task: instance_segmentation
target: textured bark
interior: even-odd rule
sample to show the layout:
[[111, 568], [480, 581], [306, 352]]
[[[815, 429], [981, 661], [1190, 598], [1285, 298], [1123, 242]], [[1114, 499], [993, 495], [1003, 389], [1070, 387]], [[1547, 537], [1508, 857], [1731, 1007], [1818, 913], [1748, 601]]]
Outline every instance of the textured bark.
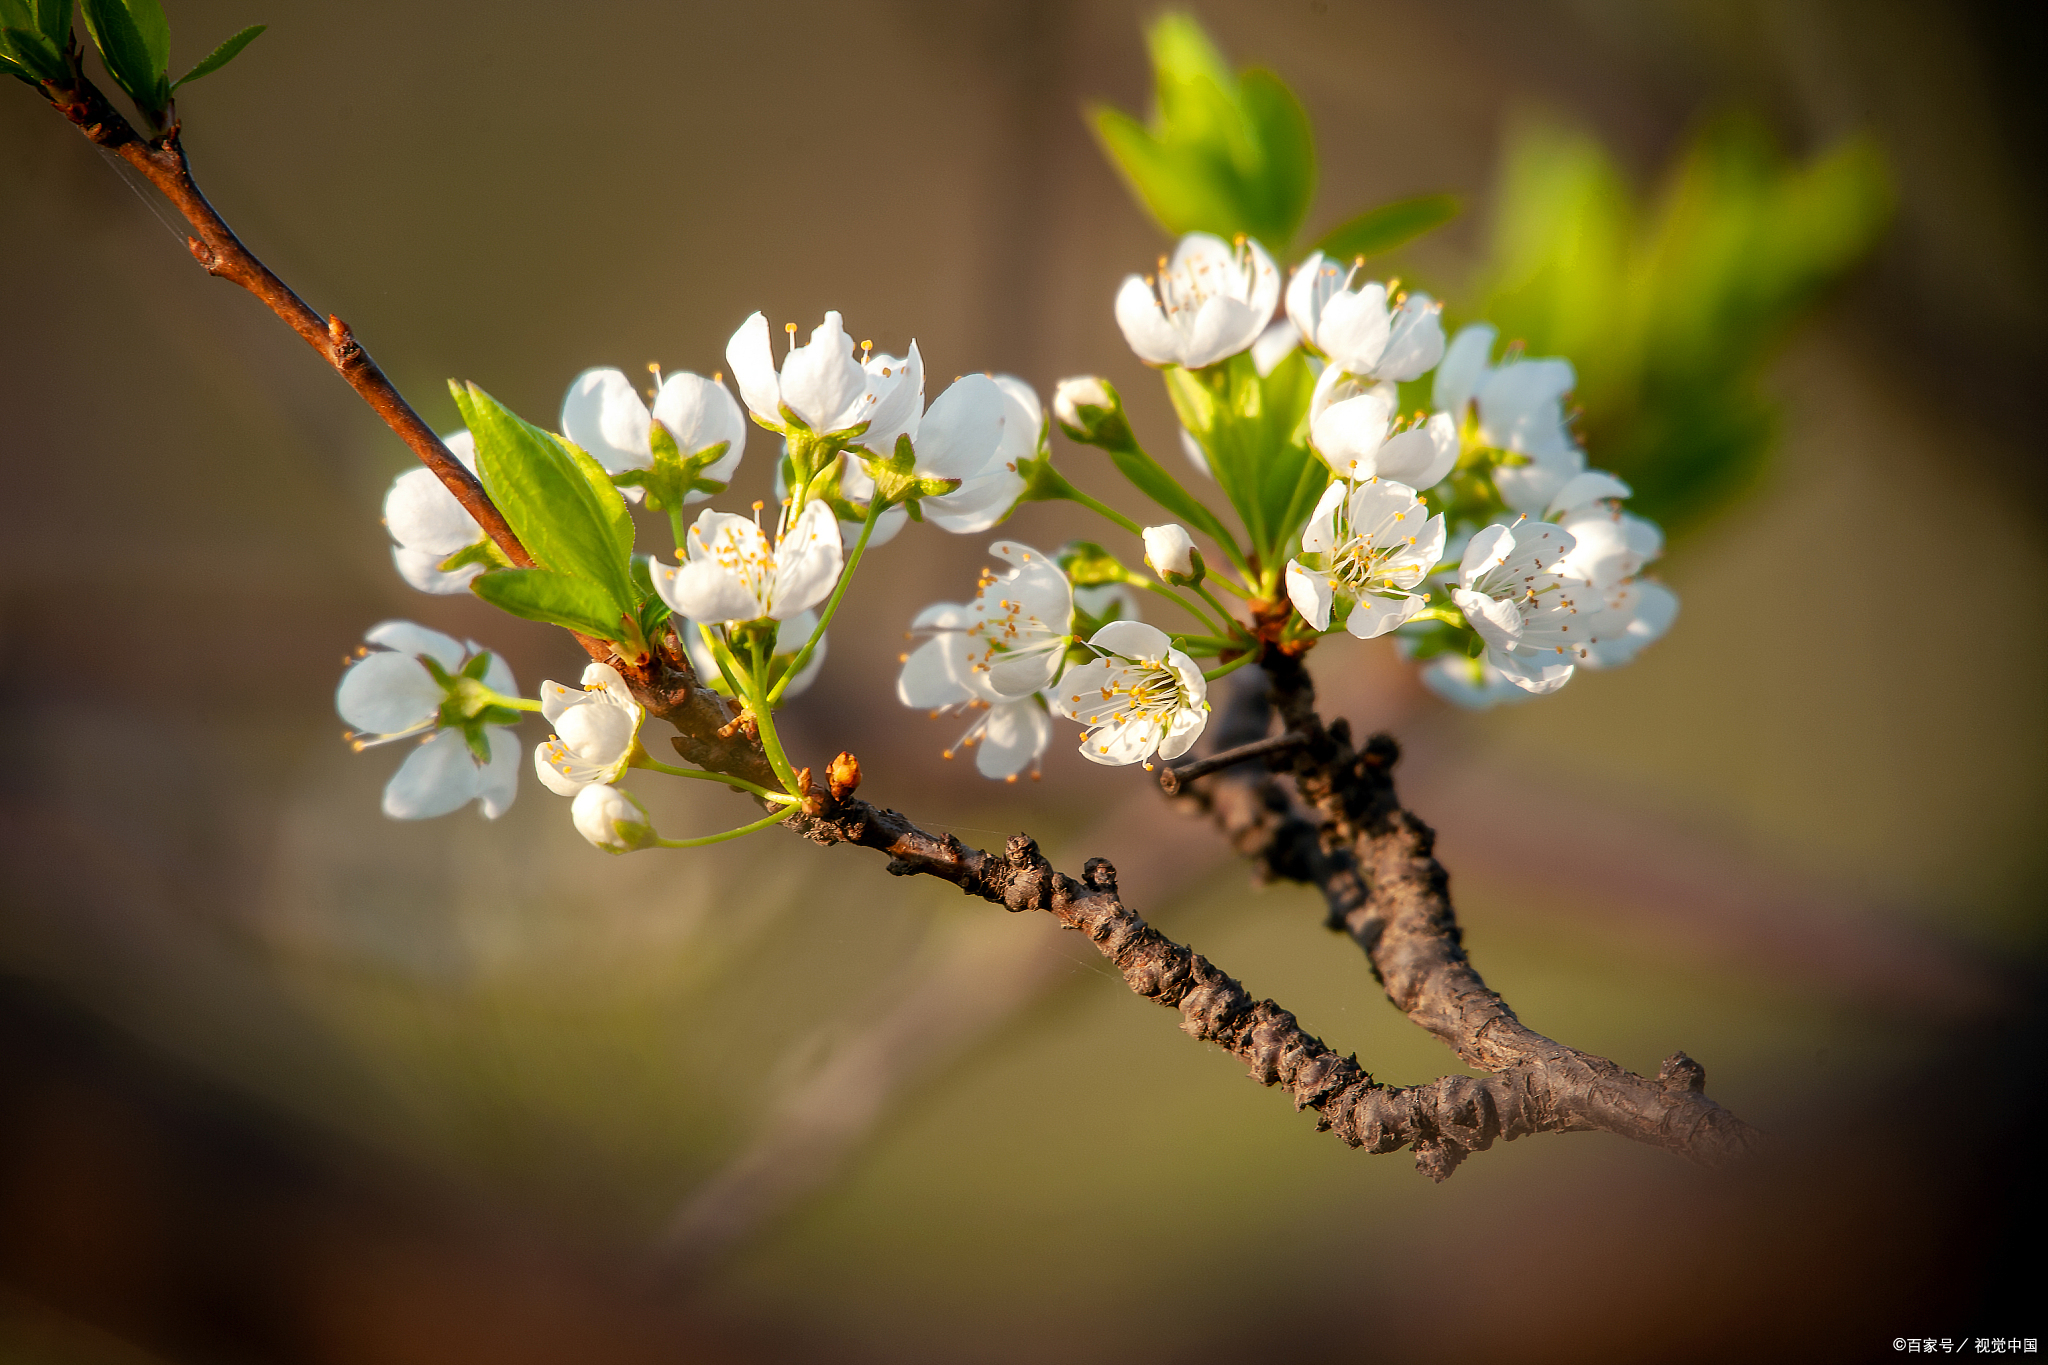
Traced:
[[[787, 823], [816, 842], [852, 844], [885, 852], [892, 875], [934, 875], [1010, 911], [1043, 910], [1088, 937], [1138, 994], [1179, 1012], [1184, 1032], [1228, 1049], [1263, 1085], [1279, 1085], [1347, 1143], [1378, 1153], [1413, 1145], [1419, 1169], [1439, 1180], [1495, 1140], [1546, 1131], [1604, 1129], [1717, 1166], [1753, 1148], [1757, 1133], [1703, 1096], [1704, 1069], [1678, 1052], [1652, 1080], [1526, 1029], [1466, 960], [1431, 829], [1399, 804], [1390, 775], [1399, 750], [1385, 735], [1356, 750], [1343, 720], [1324, 726], [1299, 658], [1267, 650], [1270, 698], [1249, 691], [1221, 721], [1218, 739], [1237, 747], [1263, 738], [1270, 704], [1297, 745], [1263, 752], [1268, 767], [1288, 771], [1309, 813], [1304, 815], [1268, 771], [1240, 765], [1188, 781], [1206, 784], [1179, 798], [1203, 805], [1263, 876], [1313, 883], [1323, 890], [1331, 917], [1360, 943], [1393, 1002], [1487, 1077], [1449, 1076], [1416, 1088], [1382, 1086], [1352, 1058], [1337, 1055], [1272, 1000], [1253, 1000], [1238, 982], [1191, 950], [1164, 937], [1120, 901], [1113, 865], [1092, 858], [1078, 880], [1052, 868], [1026, 834], [995, 855], [922, 831], [901, 815], [855, 797], [859, 763], [843, 754], [825, 791], [813, 787]], [[145, 140], [78, 71], [70, 80], [42, 87], [53, 105], [92, 141], [134, 165], [193, 225], [190, 247], [201, 267], [250, 291], [315, 349], [444, 483], [515, 565], [534, 562], [481, 487], [402, 397], [337, 316], [323, 319], [249, 251], [197, 189], [174, 127]], [[651, 716], [674, 724], [677, 753], [707, 770], [772, 787], [775, 779], [754, 734], [716, 694], [701, 686], [671, 631], [643, 659], [616, 659], [606, 642], [576, 637], [593, 658], [615, 662]]]

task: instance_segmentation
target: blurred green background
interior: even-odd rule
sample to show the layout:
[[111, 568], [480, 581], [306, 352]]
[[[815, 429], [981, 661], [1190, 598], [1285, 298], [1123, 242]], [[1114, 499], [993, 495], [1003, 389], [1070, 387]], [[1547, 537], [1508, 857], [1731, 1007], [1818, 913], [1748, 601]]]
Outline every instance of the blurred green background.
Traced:
[[[1593, 459], [1697, 507], [1662, 569], [1685, 603], [1674, 633], [1633, 666], [1492, 715], [1449, 714], [1376, 642], [1317, 651], [1326, 709], [1401, 736], [1410, 804], [1439, 827], [1476, 963], [1533, 1027], [1646, 1071], [1681, 1046], [1708, 1067], [1710, 1092], [1777, 1138], [1755, 1170], [1717, 1178], [1599, 1134], [1521, 1142], [1475, 1158], [1446, 1186], [1340, 1146], [1130, 993], [1079, 940], [782, 837], [663, 857], [600, 858], [532, 781], [504, 821], [384, 822], [375, 801], [394, 759], [348, 753], [330, 703], [342, 656], [375, 620], [404, 615], [501, 647], [528, 688], [581, 667], [567, 639], [405, 588], [389, 567], [378, 502], [408, 454], [298, 340], [242, 294], [205, 277], [119, 169], [19, 88], [0, 100], [0, 398], [9, 513], [0, 579], [0, 1353], [10, 1359], [605, 1360], [1659, 1359], [1874, 1356], [1899, 1334], [2043, 1335], [2026, 1190], [2038, 1187], [2044, 646], [2009, 603], [2048, 571], [2036, 394], [2044, 364], [2039, 20], [1978, 3], [1290, 2], [1193, 6], [1231, 59], [1277, 69], [1314, 118], [1324, 171], [1304, 241], [1376, 202], [1451, 191], [1467, 211], [1387, 264], [1581, 365]], [[1172, 456], [1171, 412], [1110, 317], [1114, 286], [1162, 247], [1079, 117], [1085, 101], [1146, 108], [1145, 7], [1113, 3], [276, 5], [173, 3], [174, 63], [252, 21], [272, 31], [180, 102], [200, 181], [249, 243], [318, 308], [338, 312], [435, 423], [456, 424], [442, 380], [469, 377], [539, 421], [585, 365], [720, 369], [726, 335], [754, 307], [807, 326], [827, 307], [890, 350], [916, 336], [933, 373], [1108, 374], [1154, 450]], [[874, 797], [977, 843], [1031, 828], [1061, 862], [1111, 856], [1131, 904], [1393, 1082], [1430, 1080], [1452, 1059], [1394, 1011], [1301, 889], [1250, 890], [1219, 844], [1159, 800], [1142, 773], [1093, 770], [1057, 744], [1042, 785], [992, 786], [937, 756], [956, 728], [897, 708], [890, 682], [914, 610], [967, 593], [983, 544], [914, 529], [873, 556], [790, 737], [813, 760], [852, 742]], [[1861, 135], [1887, 168], [1896, 215], [1871, 259], [1783, 341], [1639, 374], [1641, 330], [1670, 315], [1636, 287], [1673, 170], [1704, 135], [1808, 160]], [[1703, 391], [1669, 441], [1712, 445], [1711, 421], [1776, 432], [1771, 455], [1697, 494], [1645, 450], [1602, 446], [1653, 382]], [[711, 829], [730, 806], [641, 783], [665, 829]], [[1004, 529], [1041, 547], [1094, 529], [1061, 506], [1028, 506]], [[1587, 207], [1566, 249], [1544, 249], [1543, 189]], [[1105, 493], [1107, 461], [1056, 441], [1063, 470]], [[766, 492], [770, 446], [756, 434], [735, 493]], [[1598, 286], [1612, 315], [1557, 304]]]

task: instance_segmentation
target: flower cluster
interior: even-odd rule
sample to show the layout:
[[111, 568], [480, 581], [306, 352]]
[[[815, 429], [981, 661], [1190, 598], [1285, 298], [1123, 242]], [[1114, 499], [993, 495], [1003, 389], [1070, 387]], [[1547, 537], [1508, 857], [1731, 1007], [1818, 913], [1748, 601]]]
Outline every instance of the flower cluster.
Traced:
[[[935, 603], [915, 615], [896, 690], [905, 706], [969, 718], [945, 756], [971, 748], [981, 774], [1010, 781], [1039, 770], [1060, 719], [1080, 727], [1079, 752], [1096, 765], [1152, 765], [1184, 756], [1206, 728], [1209, 683], [1276, 650], [1299, 655], [1328, 632], [1395, 639], [1444, 698], [1475, 707], [1557, 690], [1579, 670], [1624, 664], [1671, 625], [1677, 598], [1641, 572], [1662, 550], [1658, 529], [1623, 510], [1628, 487], [1588, 465], [1565, 406], [1575, 378], [1567, 361], [1495, 354], [1495, 332], [1481, 323], [1446, 339], [1439, 303], [1313, 253], [1287, 276], [1259, 242], [1190, 233], [1151, 275], [1124, 281], [1113, 314], [1139, 358], [1163, 372], [1185, 449], [1230, 504], [1231, 522], [1144, 452], [1109, 381], [1087, 376], [1060, 383], [1053, 409], [1069, 438], [1096, 446], [1169, 519], [1147, 527], [1084, 492], [1053, 468], [1039, 395], [1016, 377], [968, 373], [926, 404], [924, 360], [914, 339], [899, 356], [853, 340], [836, 312], [776, 358], [766, 315], [749, 316], [724, 348], [738, 398], [720, 376], [660, 371], [644, 395], [621, 369], [589, 368], [570, 384], [556, 434], [525, 424], [472, 386], [456, 392], [468, 426], [447, 442], [497, 502], [527, 551], [516, 568], [427, 470], [400, 475], [384, 505], [400, 574], [427, 593], [470, 592], [510, 612], [610, 642], [618, 662], [591, 662], [576, 689], [547, 681], [537, 701], [520, 698], [496, 656], [408, 622], [378, 626], [336, 698], [360, 746], [416, 737], [422, 743], [386, 788], [385, 810], [401, 819], [437, 815], [476, 799], [492, 817], [509, 805], [518, 781], [509, 726], [537, 710], [552, 729], [532, 754], [538, 780], [570, 801], [573, 826], [606, 851], [700, 844], [752, 832], [816, 798], [809, 775], [783, 751], [774, 712], [820, 674], [828, 630], [864, 555], [916, 519], [959, 534], [988, 531], [1024, 500], [1068, 499], [1106, 517], [1150, 572], [1130, 568], [1102, 545], [1076, 541], [1054, 554], [1000, 539], [970, 601]], [[659, 762], [639, 742], [646, 711], [628, 675], [665, 638], [758, 740], [779, 790]], [[630, 768], [708, 779], [749, 791], [769, 812], [749, 825], [699, 839], [663, 839], [621, 781]], [[749, 421], [778, 438], [777, 501], [741, 514], [704, 505], [725, 491], [745, 455]], [[633, 504], [666, 515], [674, 551], [633, 556]], [[1173, 622], [1141, 620], [1138, 593], [1154, 594]]]

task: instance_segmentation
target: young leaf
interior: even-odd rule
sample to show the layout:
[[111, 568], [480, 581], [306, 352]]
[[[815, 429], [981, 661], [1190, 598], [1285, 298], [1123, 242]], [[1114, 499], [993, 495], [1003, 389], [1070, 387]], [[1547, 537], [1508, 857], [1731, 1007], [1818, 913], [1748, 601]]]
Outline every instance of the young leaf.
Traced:
[[613, 515], [600, 501], [591, 480], [559, 439], [512, 414], [476, 385], [450, 384], [477, 446], [479, 479], [539, 566], [592, 583], [610, 595], [616, 615], [629, 612], [634, 601], [626, 551], [620, 548]]
[[620, 561], [630, 561], [634, 542], [634, 527], [624, 499], [611, 477], [596, 460], [573, 443], [563, 440], [562, 444], [591, 487], [593, 498], [603, 516], [605, 524], [611, 536], [612, 549]]
[[80, 0], [87, 28], [116, 82], [151, 119], [159, 115], [169, 98], [168, 69], [168, 27], [158, 0]]
[[36, 29], [61, 53], [68, 47], [71, 33], [71, 15], [74, 8], [73, 0], [34, 0], [34, 21]]
[[1243, 73], [1239, 83], [1241, 109], [1257, 148], [1262, 173], [1247, 186], [1247, 198], [1257, 210], [1257, 223], [1250, 234], [1281, 248], [1293, 239], [1307, 213], [1316, 187], [1316, 157], [1312, 129], [1307, 113], [1290, 88], [1268, 69], [1250, 68]]
[[472, 591], [483, 600], [515, 616], [562, 626], [597, 639], [623, 640], [622, 612], [604, 589], [585, 580], [543, 569], [508, 569], [482, 574], [471, 582]]
[[268, 27], [260, 24], [248, 27], [228, 38], [171, 86], [173, 91], [189, 83], [219, 70], [235, 57]]
[[1397, 201], [1366, 211], [1331, 230], [1316, 245], [1327, 256], [1340, 262], [1383, 254], [1453, 219], [1461, 208], [1456, 196], [1436, 193]]
[[[69, 74], [62, 55], [41, 32], [9, 25], [0, 28], [0, 61], [10, 73], [32, 84], [47, 80], [60, 80]], [[6, 17], [5, 10], [16, 6], [0, 8], [0, 17]]]

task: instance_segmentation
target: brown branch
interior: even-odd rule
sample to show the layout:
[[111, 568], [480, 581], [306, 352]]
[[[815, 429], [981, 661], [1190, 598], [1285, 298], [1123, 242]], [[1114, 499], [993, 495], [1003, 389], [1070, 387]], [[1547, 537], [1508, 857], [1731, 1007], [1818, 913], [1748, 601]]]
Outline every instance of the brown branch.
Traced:
[[530, 568], [534, 562], [474, 475], [458, 461], [393, 385], [339, 317], [322, 318], [248, 249], [196, 186], [176, 124], [155, 138], [144, 138], [89, 79], [76, 74], [69, 82], [46, 82], [42, 88], [53, 106], [98, 146], [118, 156], [139, 171], [182, 214], [198, 235], [187, 238], [192, 257], [210, 274], [231, 281], [253, 294], [318, 352], [435, 474], [515, 565]]
[[[1529, 1031], [1468, 965], [1429, 828], [1400, 806], [1391, 785], [1394, 743], [1383, 735], [1354, 752], [1344, 721], [1325, 727], [1314, 711], [1312, 688], [1298, 660], [1269, 651], [1272, 695], [1292, 742], [1256, 746], [1267, 757], [1291, 750], [1295, 784], [1321, 820], [1303, 820], [1263, 774], [1238, 783], [1231, 800], [1207, 799], [1236, 844], [1268, 873], [1322, 887], [1332, 915], [1360, 942], [1394, 1002], [1488, 1076], [1450, 1076], [1418, 1087], [1388, 1087], [1325, 1046], [1271, 1000], [1253, 1000], [1237, 981], [1155, 930], [1119, 900], [1112, 864], [1092, 858], [1079, 881], [1051, 868], [1029, 836], [1019, 834], [999, 856], [928, 834], [900, 815], [853, 797], [851, 782], [814, 792], [788, 823], [818, 843], [852, 843], [886, 852], [892, 875], [933, 875], [1014, 912], [1043, 909], [1089, 938], [1137, 993], [1180, 1012], [1183, 1031], [1237, 1055], [1263, 1085], [1285, 1085], [1297, 1106], [1317, 1109], [1319, 1126], [1375, 1153], [1413, 1145], [1420, 1170], [1441, 1181], [1470, 1152], [1534, 1132], [1602, 1129], [1666, 1148], [1713, 1166], [1743, 1154], [1756, 1142], [1756, 1132], [1703, 1096], [1704, 1070], [1680, 1052], [1652, 1080]], [[52, 104], [96, 144], [135, 166], [194, 226], [190, 248], [202, 267], [249, 290], [308, 342], [421, 458], [516, 565], [534, 563], [483, 489], [402, 397], [337, 316], [323, 320], [245, 247], [196, 187], [175, 127], [143, 139], [83, 74], [42, 87]], [[677, 752], [708, 770], [771, 786], [773, 775], [757, 741], [716, 694], [700, 686], [672, 630], [642, 660], [617, 660], [648, 713], [675, 725]], [[612, 657], [607, 643], [577, 637], [594, 659]], [[1256, 730], [1235, 742], [1257, 745]]]

